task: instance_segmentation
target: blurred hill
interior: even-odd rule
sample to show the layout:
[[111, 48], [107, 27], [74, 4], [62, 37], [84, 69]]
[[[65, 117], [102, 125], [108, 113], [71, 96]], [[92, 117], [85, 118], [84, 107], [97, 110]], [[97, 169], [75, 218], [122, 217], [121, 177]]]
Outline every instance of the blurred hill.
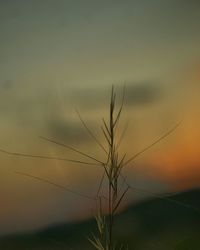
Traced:
[[[129, 250], [196, 250], [200, 249], [200, 190], [193, 190], [174, 195], [167, 199], [152, 199], [136, 205], [130, 206], [116, 217], [115, 232], [116, 238], [118, 242], [129, 246]], [[0, 238], [0, 249], [5, 250], [79, 250], [88, 250], [93, 249], [87, 239], [92, 233], [96, 231], [96, 226], [95, 221], [92, 219], [84, 222], [73, 224], [66, 224], [54, 226], [37, 232], [14, 235], [3, 237]]]

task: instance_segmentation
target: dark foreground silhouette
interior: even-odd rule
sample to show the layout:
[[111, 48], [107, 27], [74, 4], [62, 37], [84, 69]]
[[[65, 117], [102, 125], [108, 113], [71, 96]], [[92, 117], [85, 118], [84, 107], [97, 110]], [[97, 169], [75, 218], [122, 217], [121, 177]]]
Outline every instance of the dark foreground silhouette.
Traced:
[[[195, 250], [200, 249], [200, 190], [192, 190], [180, 194], [169, 197], [176, 202], [156, 198], [130, 207], [117, 216], [114, 230], [115, 230], [116, 239], [118, 242], [129, 246], [128, 250]], [[0, 249], [5, 250], [65, 250], [91, 250], [93, 249], [87, 239], [89, 237], [96, 232], [96, 226], [95, 221], [92, 219], [81, 223], [60, 225], [51, 227], [44, 230], [33, 233], [8, 236], [0, 238]], [[180, 204], [188, 204], [185, 206]]]

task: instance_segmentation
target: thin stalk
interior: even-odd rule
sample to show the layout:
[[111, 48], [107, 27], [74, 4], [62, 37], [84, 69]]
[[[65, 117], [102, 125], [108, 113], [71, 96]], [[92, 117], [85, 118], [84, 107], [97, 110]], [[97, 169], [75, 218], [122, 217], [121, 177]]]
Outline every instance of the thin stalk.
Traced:
[[22, 172], [16, 171], [15, 172], [16, 174], [32, 178], [33, 179], [46, 183], [56, 187], [60, 189], [62, 189], [75, 195], [88, 199], [96, 201], [96, 198], [91, 196], [86, 195], [75, 191], [69, 188], [56, 183], [49, 180], [48, 179], [37, 176]]
[[97, 163], [87, 162], [83, 161], [70, 159], [64, 158], [55, 157], [40, 155], [27, 154], [23, 153], [14, 152], [2, 149], [0, 149], [0, 152], [8, 155], [17, 156], [27, 158], [34, 158], [50, 160], [55, 160], [71, 162], [80, 164], [81, 162], [81, 164], [90, 165], [100, 166], [103, 164]]

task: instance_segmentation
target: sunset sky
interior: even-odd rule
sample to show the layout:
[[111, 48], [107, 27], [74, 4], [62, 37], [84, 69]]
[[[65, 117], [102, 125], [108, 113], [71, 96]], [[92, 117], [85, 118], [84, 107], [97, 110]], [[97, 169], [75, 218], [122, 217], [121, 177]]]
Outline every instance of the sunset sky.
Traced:
[[[128, 123], [127, 130], [121, 145], [121, 150], [131, 156], [149, 145], [181, 121], [180, 126], [171, 134], [157, 145], [141, 156], [125, 170], [129, 182], [134, 186], [158, 193], [184, 190], [200, 186], [200, 66], [200, 1], [170, 0], [166, 1], [156, 0], [109, 0], [105, 1], [87, 0], [0, 0], [0, 145], [0, 149], [19, 153], [63, 157], [82, 161], [83, 158], [68, 150], [40, 139], [39, 136], [46, 136], [79, 149], [102, 159], [104, 155], [83, 127], [75, 110], [78, 109], [82, 116], [96, 136], [105, 144], [101, 131], [102, 117], [107, 117], [111, 86], [115, 85], [120, 104], [124, 82], [126, 86], [125, 102], [119, 134]], [[0, 234], [36, 229], [50, 224], [81, 219], [92, 215], [92, 202], [28, 177], [15, 174], [18, 171], [40, 177], [92, 196], [98, 185], [101, 170], [91, 166], [85, 166], [60, 161], [25, 158], [0, 153]], [[129, 202], [144, 198], [144, 194], [130, 194], [126, 197]]]

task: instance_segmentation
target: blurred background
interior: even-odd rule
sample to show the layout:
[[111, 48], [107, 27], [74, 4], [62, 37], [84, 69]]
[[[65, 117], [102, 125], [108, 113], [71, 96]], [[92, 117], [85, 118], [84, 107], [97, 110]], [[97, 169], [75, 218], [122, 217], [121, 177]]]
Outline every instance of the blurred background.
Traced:
[[[112, 83], [117, 91], [117, 102], [120, 106], [124, 84], [126, 85], [125, 100], [119, 131], [119, 136], [127, 126], [120, 148], [122, 153], [126, 152], [130, 157], [152, 143], [181, 121], [180, 125], [173, 133], [147, 152], [139, 157], [124, 170], [128, 182], [135, 187], [159, 194], [184, 191], [199, 188], [200, 182], [200, 130], [199, 106], [200, 98], [200, 1], [173, 0], [163, 1], [156, 0], [128, 1], [112, 0], [106, 1], [56, 0], [17, 0], [0, 0], [0, 149], [12, 152], [67, 158], [77, 160], [85, 160], [84, 158], [67, 149], [43, 140], [39, 136], [49, 137], [104, 160], [105, 156], [84, 128], [76, 112], [77, 109], [84, 120], [95, 135], [102, 143], [106, 143], [101, 130], [102, 118], [108, 119], [109, 101]], [[17, 171], [39, 177], [88, 195], [94, 195], [97, 189], [102, 170], [95, 166], [89, 166], [55, 160], [34, 159], [8, 155], [0, 151], [0, 234], [2, 235], [39, 229], [54, 224], [77, 221], [92, 217], [94, 210], [93, 201], [85, 199], [29, 177], [16, 174]], [[149, 198], [149, 193], [129, 192], [124, 206]]]

